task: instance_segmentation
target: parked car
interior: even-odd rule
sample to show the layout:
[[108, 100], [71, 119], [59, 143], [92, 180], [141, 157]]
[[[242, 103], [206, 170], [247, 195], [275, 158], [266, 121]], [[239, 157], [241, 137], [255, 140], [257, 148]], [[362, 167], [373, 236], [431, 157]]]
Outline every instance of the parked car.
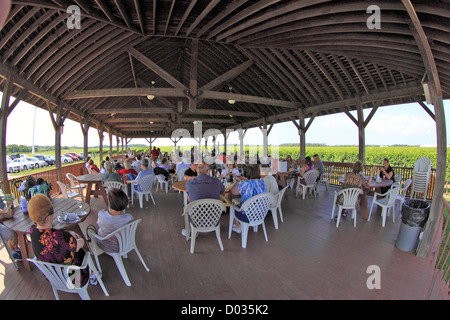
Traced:
[[49, 165], [43, 160], [39, 160], [38, 158], [34, 157], [27, 157], [29, 158], [24, 158], [32, 162], [34, 162], [35, 166], [35, 168], [38, 168], [43, 167]]
[[75, 162], [76, 161], [81, 160], [83, 159], [81, 155], [74, 152], [68, 152], [70, 153], [66, 153], [66, 155], [70, 155], [76, 158]]
[[20, 172], [21, 168], [21, 166], [19, 164], [15, 163], [13, 163], [13, 160], [11, 160], [7, 159], [7, 172], [9, 173]]
[[21, 170], [30, 170], [34, 168], [34, 163], [29, 161], [25, 158], [20, 157], [13, 160], [13, 163], [16, 164], [20, 165]]
[[75, 161], [79, 160], [77, 156], [75, 156], [70, 153], [66, 153], [63, 155], [70, 158], [74, 161]]
[[61, 155], [61, 163], [71, 163], [75, 161], [70, 157], [64, 156], [66, 155]]
[[35, 155], [34, 157], [40, 160], [42, 160], [46, 162], [48, 166], [54, 165], [55, 160], [50, 157], [51, 156], [44, 155]]
[[11, 161], [12, 160], [13, 160], [17, 158], [20, 158], [20, 155], [17, 153], [13, 154], [10, 154]]

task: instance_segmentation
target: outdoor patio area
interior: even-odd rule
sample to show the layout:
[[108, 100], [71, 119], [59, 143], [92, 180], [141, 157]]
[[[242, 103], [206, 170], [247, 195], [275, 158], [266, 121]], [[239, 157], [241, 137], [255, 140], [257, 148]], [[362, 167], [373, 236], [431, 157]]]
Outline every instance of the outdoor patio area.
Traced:
[[[304, 200], [295, 196], [295, 191], [287, 189], [282, 204], [284, 222], [279, 222], [279, 229], [275, 230], [272, 218], [269, 213], [266, 219], [268, 242], [264, 241], [264, 235], [261, 227], [257, 233], [250, 231], [246, 250], [241, 247], [241, 236], [235, 232], [228, 240], [228, 213], [221, 217], [221, 234], [224, 250], [220, 251], [214, 232], [199, 235], [196, 242], [195, 254], [189, 253], [190, 245], [180, 233], [185, 224], [182, 216], [183, 195], [175, 191], [153, 193], [156, 205], [146, 202], [141, 210], [137, 201], [127, 210], [137, 219], [142, 219], [136, 234], [137, 246], [151, 272], [146, 271], [134, 252], [130, 253], [124, 263], [132, 285], [127, 288], [112, 258], [105, 255], [99, 257], [103, 273], [103, 281], [110, 295], [106, 298], [99, 285], [87, 289], [92, 300], [130, 300], [255, 300], [402, 299], [448, 299], [447, 293], [436, 275], [429, 259], [421, 259], [410, 253], [402, 252], [394, 246], [401, 222], [398, 204], [395, 225], [390, 216], [384, 229], [381, 225], [380, 209], [374, 212], [370, 221], [364, 221], [359, 214], [355, 229], [350, 214], [341, 220], [339, 228], [330, 219], [333, 198], [336, 187], [331, 187], [329, 194], [322, 189], [317, 198], [311, 197]], [[36, 266], [31, 273], [25, 270], [20, 262], [17, 272], [6, 253], [6, 249], [2, 247], [0, 254], [0, 299], [24, 299], [28, 300], [55, 299], [50, 285]], [[381, 273], [381, 289], [368, 289], [366, 283], [371, 274], [366, 272], [370, 265], [379, 266]], [[81, 226], [82, 230], [97, 220], [97, 211], [107, 207], [100, 196], [91, 202], [91, 215]], [[79, 295], [60, 292], [61, 300], [79, 299]], [[369, 206], [372, 200], [369, 196]]]

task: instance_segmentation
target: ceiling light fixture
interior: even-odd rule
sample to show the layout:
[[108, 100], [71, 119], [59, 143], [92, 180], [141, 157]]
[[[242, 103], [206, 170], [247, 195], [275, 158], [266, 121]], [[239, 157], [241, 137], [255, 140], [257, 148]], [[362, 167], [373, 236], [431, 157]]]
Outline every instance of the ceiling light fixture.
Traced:
[[[228, 102], [230, 104], [235, 104], [236, 101], [233, 99], [229, 99]], [[232, 88], [233, 87], [229, 86], [229, 92], [232, 93]]]
[[[152, 100], [156, 97], [153, 95], [147, 95], [147, 98], [150, 100]], [[150, 82], [152, 83], [152, 89], [154, 87], [155, 81]]]

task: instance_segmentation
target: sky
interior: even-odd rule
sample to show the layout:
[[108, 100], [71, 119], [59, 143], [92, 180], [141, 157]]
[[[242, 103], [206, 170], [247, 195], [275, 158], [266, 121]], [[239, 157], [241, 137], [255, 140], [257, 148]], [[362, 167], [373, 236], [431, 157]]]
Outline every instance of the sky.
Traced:
[[[435, 122], [418, 103], [412, 103], [379, 108], [365, 129], [366, 139], [366, 145], [392, 145], [396, 144], [413, 145], [437, 145]], [[35, 129], [34, 145], [54, 145], [54, 131], [48, 111], [33, 106], [21, 100], [8, 117], [7, 128], [6, 144], [20, 144], [32, 146], [33, 142], [33, 124]], [[306, 143], [320, 143], [328, 145], [358, 145], [358, 128], [345, 113], [316, 117], [306, 133]], [[285, 122], [273, 126], [268, 138], [269, 145], [277, 145], [285, 143], [299, 143], [298, 130], [292, 122]], [[83, 136], [79, 123], [66, 119], [61, 140], [61, 146], [83, 146]], [[256, 128], [247, 130], [244, 140], [244, 145], [253, 144], [262, 145], [262, 132]], [[96, 128], [90, 128], [88, 132], [88, 147], [94, 147], [99, 145], [99, 140]], [[444, 108], [446, 117], [447, 137], [450, 127], [450, 100], [444, 100]], [[158, 138], [153, 142], [153, 146], [173, 146], [171, 140], [167, 138]], [[228, 144], [239, 144], [238, 132], [232, 132], [229, 137]], [[196, 145], [195, 141], [191, 139], [182, 139], [177, 145]], [[135, 139], [130, 140], [129, 144], [150, 144], [144, 139]], [[104, 145], [109, 145], [109, 136], [105, 132]], [[371, 109], [366, 109], [364, 112], [365, 118], [370, 114]], [[219, 136], [218, 141], [223, 145], [223, 137]], [[116, 145], [116, 139], [113, 135], [113, 149]], [[208, 139], [208, 145], [212, 146], [212, 138]], [[434, 112], [434, 105], [427, 106]], [[356, 118], [356, 112], [351, 111], [352, 115]], [[309, 117], [304, 121], [308, 123]]]

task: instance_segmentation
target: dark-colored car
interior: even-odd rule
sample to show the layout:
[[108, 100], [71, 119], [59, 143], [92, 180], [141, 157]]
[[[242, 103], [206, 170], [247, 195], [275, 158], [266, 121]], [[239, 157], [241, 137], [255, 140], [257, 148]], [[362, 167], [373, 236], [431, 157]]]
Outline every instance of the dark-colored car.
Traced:
[[48, 163], [49, 167], [50, 165], [54, 165], [55, 161], [51, 158], [49, 156], [43, 155], [34, 155], [34, 157], [39, 158], [37, 159], [42, 160]]
[[16, 154], [11, 154], [9, 155], [11, 160], [13, 160], [17, 158], [20, 158], [20, 154], [18, 153], [14, 153]]

